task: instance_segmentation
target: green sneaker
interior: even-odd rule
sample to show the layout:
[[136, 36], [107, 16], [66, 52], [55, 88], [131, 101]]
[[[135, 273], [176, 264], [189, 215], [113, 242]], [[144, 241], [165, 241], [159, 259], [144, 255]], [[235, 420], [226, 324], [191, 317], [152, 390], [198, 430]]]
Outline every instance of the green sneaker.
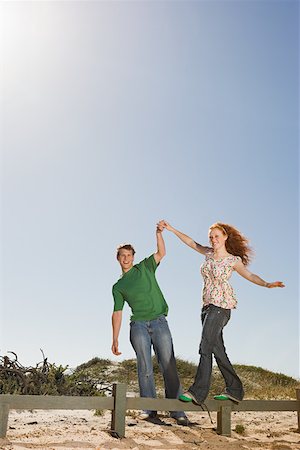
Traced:
[[182, 393], [179, 397], [179, 401], [180, 400], [184, 402], [193, 402], [193, 399], [192, 398], [187, 396], [183, 394]]
[[216, 400], [229, 400], [229, 397], [228, 396], [224, 394], [219, 394], [221, 395], [215, 395], [213, 398]]
[[234, 397], [229, 394], [223, 393], [224, 394], [216, 395], [214, 397], [215, 400], [219, 400], [223, 401], [230, 400], [236, 403], [239, 403], [240, 399], [239, 401], [238, 399]]

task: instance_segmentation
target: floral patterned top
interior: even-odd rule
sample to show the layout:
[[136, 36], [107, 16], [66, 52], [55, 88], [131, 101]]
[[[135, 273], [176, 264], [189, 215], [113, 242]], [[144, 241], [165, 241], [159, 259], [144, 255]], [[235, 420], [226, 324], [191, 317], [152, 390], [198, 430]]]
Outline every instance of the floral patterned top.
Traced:
[[203, 292], [202, 296], [204, 305], [212, 304], [227, 309], [232, 309], [236, 308], [237, 300], [232, 287], [228, 281], [232, 274], [234, 265], [237, 261], [241, 261], [241, 257], [232, 255], [216, 260], [214, 259], [212, 250], [206, 254], [205, 260], [201, 267], [201, 271], [204, 281]]

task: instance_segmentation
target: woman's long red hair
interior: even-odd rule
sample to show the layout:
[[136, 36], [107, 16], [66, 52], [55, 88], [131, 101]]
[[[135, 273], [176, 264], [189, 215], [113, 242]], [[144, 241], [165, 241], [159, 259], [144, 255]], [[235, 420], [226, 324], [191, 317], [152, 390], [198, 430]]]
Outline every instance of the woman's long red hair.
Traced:
[[209, 231], [215, 228], [219, 229], [224, 235], [227, 235], [227, 239], [225, 243], [226, 250], [231, 254], [236, 256], [240, 256], [244, 265], [248, 265], [250, 262], [253, 255], [253, 251], [249, 245], [249, 240], [237, 229], [231, 225], [219, 222], [217, 222], [210, 227]]

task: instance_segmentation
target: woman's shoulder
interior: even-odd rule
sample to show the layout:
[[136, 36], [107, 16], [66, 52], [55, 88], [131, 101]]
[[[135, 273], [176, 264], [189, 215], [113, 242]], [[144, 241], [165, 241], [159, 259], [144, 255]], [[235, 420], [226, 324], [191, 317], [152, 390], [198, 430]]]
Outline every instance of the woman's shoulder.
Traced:
[[238, 262], [242, 261], [241, 257], [237, 255], [229, 254], [227, 256], [223, 258], [223, 263], [228, 264], [232, 266], [233, 266]]
[[241, 262], [242, 262], [242, 258], [240, 256], [236, 255], [231, 255], [232, 259], [232, 260], [234, 263]]
[[237, 255], [233, 255], [236, 261], [242, 261], [242, 258], [241, 257]]

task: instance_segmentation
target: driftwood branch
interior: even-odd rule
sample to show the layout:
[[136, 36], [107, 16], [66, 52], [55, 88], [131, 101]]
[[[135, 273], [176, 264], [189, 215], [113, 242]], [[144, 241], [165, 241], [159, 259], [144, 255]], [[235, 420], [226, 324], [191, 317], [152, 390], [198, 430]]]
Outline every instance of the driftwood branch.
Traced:
[[23, 394], [46, 395], [104, 395], [105, 390], [109, 392], [110, 388], [104, 381], [89, 375], [83, 371], [76, 370], [72, 373], [66, 373], [68, 366], [64, 367], [49, 363], [42, 350], [41, 350], [43, 358], [41, 362], [37, 363], [35, 368], [31, 366], [25, 367], [19, 362], [17, 354], [11, 351], [7, 353], [14, 355], [11, 359], [8, 355], [0, 356], [0, 394]]

